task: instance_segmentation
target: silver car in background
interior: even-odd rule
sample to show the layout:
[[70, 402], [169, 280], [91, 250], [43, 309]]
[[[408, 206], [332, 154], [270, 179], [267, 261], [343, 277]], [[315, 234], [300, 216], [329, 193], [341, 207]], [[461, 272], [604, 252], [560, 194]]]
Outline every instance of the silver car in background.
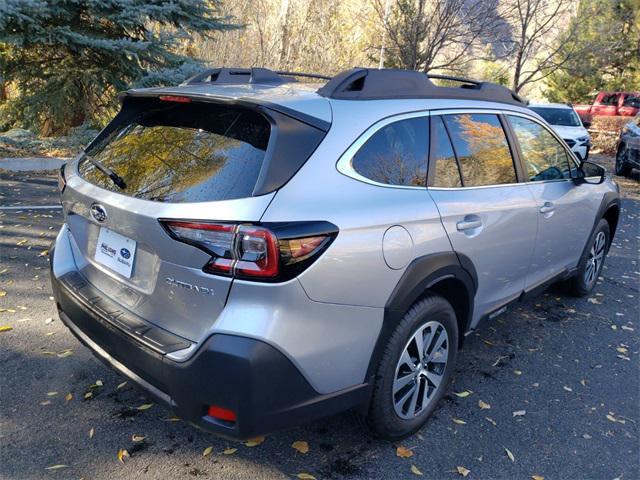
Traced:
[[[332, 78], [259, 69], [211, 69], [177, 87], [125, 91], [120, 112], [77, 159], [61, 169], [60, 180], [65, 220], [51, 253], [53, 291], [61, 319], [98, 357], [191, 423], [228, 438], [248, 438], [356, 407], [378, 436], [397, 440], [420, 429], [445, 393], [465, 336], [518, 302], [561, 280], [582, 296], [594, 287], [617, 226], [620, 211], [617, 187], [597, 164], [580, 163], [550, 126], [505, 87], [459, 78], [460, 87], [437, 86], [424, 73], [396, 70], [351, 69]], [[320, 85], [294, 81], [306, 77], [327, 82]]]

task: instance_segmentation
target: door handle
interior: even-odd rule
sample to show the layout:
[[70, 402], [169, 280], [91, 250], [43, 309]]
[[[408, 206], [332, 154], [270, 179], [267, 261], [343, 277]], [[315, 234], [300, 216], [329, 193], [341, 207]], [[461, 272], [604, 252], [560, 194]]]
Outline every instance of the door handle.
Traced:
[[475, 229], [481, 227], [482, 225], [482, 221], [480, 220], [464, 220], [457, 222], [456, 226], [458, 231], [462, 231]]
[[543, 206], [541, 207], [540, 208], [540, 213], [544, 214], [553, 212], [555, 210], [555, 206], [550, 202], [545, 202]]

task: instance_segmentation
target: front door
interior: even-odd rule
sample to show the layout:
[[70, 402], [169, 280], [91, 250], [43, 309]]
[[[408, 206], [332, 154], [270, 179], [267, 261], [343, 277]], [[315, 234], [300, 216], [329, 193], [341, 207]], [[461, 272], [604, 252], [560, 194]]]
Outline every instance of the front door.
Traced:
[[437, 206], [453, 249], [460, 255], [465, 255], [475, 266], [478, 282], [472, 327], [486, 314], [519, 297], [523, 290], [535, 242], [537, 225], [537, 209], [532, 195], [526, 184], [518, 182], [513, 159], [501, 121], [496, 113], [462, 113], [458, 114], [432, 115], [432, 145], [429, 173], [429, 191]]
[[527, 186], [536, 200], [538, 232], [529, 275], [526, 282], [526, 289], [531, 289], [559, 275], [576, 266], [593, 225], [588, 219], [593, 219], [599, 202], [588, 185], [576, 185], [572, 179], [575, 175], [577, 165], [560, 141], [545, 127], [532, 119], [514, 115], [507, 115], [508, 120], [518, 141], [520, 152], [528, 182]]

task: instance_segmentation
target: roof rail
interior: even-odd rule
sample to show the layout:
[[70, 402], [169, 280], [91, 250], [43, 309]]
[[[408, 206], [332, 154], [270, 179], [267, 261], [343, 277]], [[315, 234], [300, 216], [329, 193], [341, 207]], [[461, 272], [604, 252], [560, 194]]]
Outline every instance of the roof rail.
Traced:
[[[528, 103], [517, 94], [501, 85], [462, 78], [443, 75], [430, 75], [415, 71], [395, 69], [379, 69], [356, 68], [339, 73], [318, 90], [318, 94], [329, 98], [357, 100], [386, 99], [434, 98], [469, 99], [507, 103], [521, 106]], [[443, 79], [462, 83], [461, 87], [447, 87], [435, 85], [430, 79]]]
[[325, 80], [330, 80], [331, 77], [310, 73], [297, 72], [275, 71], [264, 68], [212, 68], [203, 71], [185, 80], [181, 85], [192, 85], [204, 83], [227, 84], [242, 84], [246, 83], [279, 85], [285, 83], [296, 82], [295, 77], [311, 78]]

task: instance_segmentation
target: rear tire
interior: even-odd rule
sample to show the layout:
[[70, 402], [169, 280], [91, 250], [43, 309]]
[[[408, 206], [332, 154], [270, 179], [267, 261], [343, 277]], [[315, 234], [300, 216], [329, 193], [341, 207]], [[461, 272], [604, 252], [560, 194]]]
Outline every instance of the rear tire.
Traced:
[[621, 176], [628, 176], [630, 173], [632, 168], [626, 161], [627, 152], [625, 147], [621, 146], [618, 150], [616, 157], [615, 164], [615, 169], [616, 175]]
[[[458, 326], [455, 313], [449, 302], [439, 295], [429, 294], [409, 309], [397, 326], [389, 339], [377, 369], [367, 423], [376, 435], [387, 440], [398, 440], [413, 434], [423, 426], [446, 391], [448, 385], [455, 368], [458, 346]], [[417, 353], [420, 342], [422, 346], [422, 354]]]
[[604, 219], [601, 219], [589, 239], [588, 245], [579, 262], [577, 271], [575, 276], [569, 280], [569, 285], [571, 293], [579, 297], [588, 295], [594, 287], [601, 272], [610, 244], [610, 230], [608, 222]]

